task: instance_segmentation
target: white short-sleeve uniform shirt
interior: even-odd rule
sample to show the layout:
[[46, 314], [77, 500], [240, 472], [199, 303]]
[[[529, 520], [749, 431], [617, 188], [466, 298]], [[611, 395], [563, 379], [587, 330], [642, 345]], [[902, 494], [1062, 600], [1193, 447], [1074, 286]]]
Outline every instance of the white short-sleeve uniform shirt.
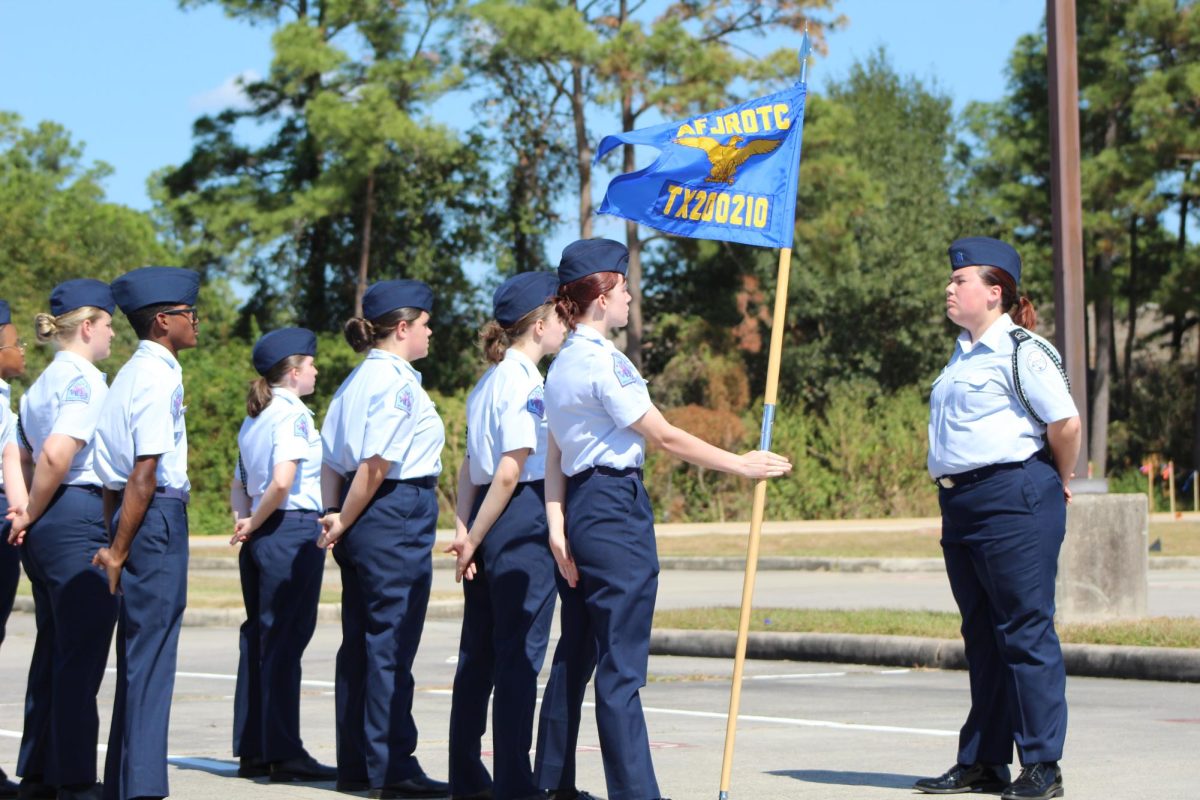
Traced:
[[526, 448], [531, 450], [519, 477], [520, 482], [540, 480], [545, 476], [547, 431], [543, 379], [534, 362], [521, 352], [511, 348], [506, 351], [503, 360], [486, 371], [468, 396], [467, 405], [467, 449], [471, 482], [476, 485], [491, 483], [503, 453]]
[[[933, 385], [930, 404], [928, 471], [933, 478], [962, 473], [992, 464], [1025, 461], [1044, 447], [1046, 426], [1029, 416], [1017, 397], [1012, 371], [1013, 340], [1008, 331], [1015, 327], [1008, 314], [1002, 314], [974, 344], [965, 330], [957, 339], [954, 354]], [[1020, 377], [1023, 390], [1036, 414], [1048, 424], [1079, 415], [1065, 379], [1048, 355], [1037, 346], [1026, 346], [1021, 349]], [[1049, 349], [1054, 350], [1048, 342], [1031, 334]]]
[[331, 402], [321, 429], [325, 462], [343, 476], [356, 471], [361, 463], [373, 456], [379, 456], [392, 463], [386, 478], [403, 480], [439, 475], [441, 470], [440, 456], [445, 437], [444, 426], [433, 402], [421, 386], [421, 374], [400, 356], [373, 348], [341, 385]]
[[138, 457], [158, 455], [159, 459], [156, 476], [158, 486], [186, 491], [191, 488], [187, 475], [187, 456], [188, 448], [185, 420], [186, 409], [181, 365], [168, 349], [154, 342], [142, 340], [130, 360], [117, 373], [102, 408], [96, 430], [95, 469], [104, 486], [115, 491], [123, 489]]
[[321, 511], [320, 477], [322, 460], [321, 438], [311, 412], [298, 396], [286, 388], [274, 386], [272, 400], [257, 417], [245, 417], [238, 436], [240, 466], [238, 476], [252, 501], [252, 512], [257, 509], [273, 475], [275, 466], [288, 461], [298, 461], [296, 474], [288, 495], [279, 506], [280, 510]]
[[108, 390], [104, 374], [89, 361], [78, 354], [60, 350], [55, 357], [21, 399], [20, 419], [25, 443], [35, 463], [39, 460], [45, 441], [53, 434], [65, 435], [85, 443], [75, 456], [64, 479], [64, 484], [100, 486], [100, 480], [94, 469], [95, 433]]
[[569, 336], [549, 369], [545, 386], [545, 404], [548, 423], [562, 454], [563, 473], [570, 476], [592, 467], [603, 466], [618, 469], [641, 467], [644, 461], [644, 438], [629, 427], [647, 413], [652, 406], [645, 381], [630, 361], [605, 337], [590, 327], [579, 325]]

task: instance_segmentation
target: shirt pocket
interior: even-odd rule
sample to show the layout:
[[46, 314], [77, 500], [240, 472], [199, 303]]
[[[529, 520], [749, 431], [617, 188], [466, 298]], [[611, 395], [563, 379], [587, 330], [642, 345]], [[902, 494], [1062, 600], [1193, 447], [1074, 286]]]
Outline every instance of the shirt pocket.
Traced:
[[1010, 393], [1008, 388], [993, 371], [964, 373], [955, 377], [950, 389], [953, 394], [952, 406], [958, 421], [965, 422], [980, 420], [1010, 407]]

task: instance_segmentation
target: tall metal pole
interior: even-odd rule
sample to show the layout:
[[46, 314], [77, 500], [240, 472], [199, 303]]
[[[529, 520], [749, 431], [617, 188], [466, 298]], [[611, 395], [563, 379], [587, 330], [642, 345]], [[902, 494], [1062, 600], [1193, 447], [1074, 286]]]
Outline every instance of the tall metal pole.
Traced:
[[1072, 396], [1079, 411], [1082, 430], [1082, 442], [1075, 472], [1079, 480], [1071, 483], [1074, 491], [1104, 491], [1103, 481], [1088, 487], [1087, 475], [1089, 434], [1087, 394], [1087, 368], [1085, 342], [1085, 297], [1084, 288], [1080, 167], [1079, 95], [1077, 71], [1075, 0], [1046, 0], [1051, 158], [1051, 190], [1056, 344], [1063, 357], [1071, 385]]

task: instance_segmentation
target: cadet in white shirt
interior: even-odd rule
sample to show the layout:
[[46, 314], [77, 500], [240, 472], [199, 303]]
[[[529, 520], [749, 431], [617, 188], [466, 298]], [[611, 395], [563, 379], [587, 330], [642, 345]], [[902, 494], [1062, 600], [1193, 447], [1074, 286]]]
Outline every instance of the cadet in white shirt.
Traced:
[[98, 797], [96, 762], [99, 723], [96, 697], [104, 675], [118, 605], [103, 575], [90, 565], [91, 556], [108, 542], [99, 480], [93, 468], [95, 427], [108, 390], [104, 375], [92, 363], [108, 357], [113, 333], [111, 314], [116, 307], [108, 284], [94, 279], [78, 279], [59, 284], [50, 295], [50, 314], [37, 314], [36, 331], [39, 342], [54, 342], [59, 352], [21, 399], [22, 443], [34, 469], [28, 507], [13, 517], [10, 541], [23, 544], [22, 559], [34, 593], [37, 634], [26, 691], [25, 718], [18, 768], [24, 794], [56, 792], [59, 798]]
[[[7, 515], [23, 509], [27, 502], [27, 488], [22, 470], [20, 449], [18, 443], [18, 420], [11, 408], [11, 388], [7, 380], [25, 373], [24, 344], [13, 321], [8, 301], [0, 300], [0, 457], [2, 464], [0, 471], [0, 511]], [[20, 557], [16, 547], [8, 544], [9, 524], [7, 519], [0, 521], [0, 642], [4, 641], [7, 621], [12, 610], [20, 574]], [[0, 797], [16, 797], [17, 785], [0, 769]]]
[[141, 341], [110, 387], [96, 430], [95, 469], [105, 488], [106, 509], [119, 507], [111, 525], [111, 545], [99, 549], [92, 561], [107, 572], [110, 591], [121, 593], [116, 641], [117, 661], [116, 691], [104, 778], [105, 800], [168, 796], [169, 792], [166, 764], [168, 731], [180, 627], [186, 602], [188, 551], [188, 480], [184, 388], [177, 353], [197, 344], [199, 275], [193, 271], [169, 267], [143, 267], [119, 277], [112, 283], [113, 296]]
[[[934, 383], [930, 403], [928, 472], [938, 485], [943, 521], [941, 542], [951, 588], [962, 615], [962, 631], [970, 675], [971, 709], [960, 732], [956, 764], [942, 776], [918, 780], [914, 788], [928, 793], [1001, 792], [1005, 800], [1042, 800], [1063, 795], [1060, 761], [1066, 732], [1065, 668], [1053, 620], [1057, 558], [1065, 532], [1070, 477], [1080, 449], [1080, 422], [1057, 351], [1031, 331], [1037, 316], [1027, 298], [1018, 295], [1022, 259], [1012, 246], [986, 236], [956, 240], [949, 248], [951, 274], [946, 293], [946, 315], [962, 329], [949, 363]], [[1016, 781], [1008, 783], [1014, 742], [1023, 768]]]
[[438, 513], [436, 486], [444, 437], [444, 426], [411, 363], [428, 355], [433, 292], [421, 281], [395, 280], [372, 284], [363, 295], [363, 317], [349, 319], [344, 331], [350, 346], [367, 357], [345, 380], [333, 398], [322, 426], [324, 453], [322, 491], [326, 510], [320, 544], [332, 547], [341, 571], [343, 641], [337, 657], [336, 683], [338, 786], [344, 790], [368, 789], [370, 798], [445, 797], [449, 784], [428, 778], [415, 756], [417, 729], [411, 712], [414, 687], [411, 668], [420, 641], [432, 579], [432, 552]]
[[264, 334], [252, 349], [252, 362], [260, 377], [252, 382], [247, 397], [247, 416], [238, 435], [239, 457], [230, 496], [236, 519], [231, 544], [242, 543], [239, 564], [247, 620], [240, 628], [240, 656], [234, 706], [233, 753], [239, 757], [239, 777], [269, 776], [272, 782], [335, 780], [337, 769], [319, 764], [306, 751], [300, 736], [301, 658], [315, 630], [325, 553], [314, 545], [320, 533], [320, 480], [322, 445], [313, 417], [301, 399], [314, 391], [317, 374], [314, 364], [317, 342], [314, 332], [301, 328], [287, 328]]
[[[456, 577], [464, 582], [465, 606], [450, 721], [450, 785], [453, 798], [492, 796], [493, 800], [511, 800], [539, 795], [530, 764], [538, 676], [545, 656], [555, 604], [555, 566], [548, 547], [544, 491], [546, 432], [543, 379], [536, 365], [544, 357], [557, 352], [565, 336], [565, 327], [553, 304], [558, 276], [548, 272], [524, 272], [505, 281], [493, 295], [493, 317], [480, 336], [489, 367], [467, 398], [467, 453], [459, 470], [455, 541], [447, 551], [457, 555]], [[494, 686], [492, 729], [494, 781], [481, 760], [481, 740], [487, 725], [488, 700]]]
[[590, 672], [590, 640], [594, 638], [596, 718], [610, 800], [656, 800], [660, 795], [653, 769], [639, 691], [645, 682], [658, 571], [652, 512], [641, 475], [646, 440], [691, 464], [753, 478], [779, 477], [792, 470], [787, 458], [757, 450], [741, 455], [722, 450], [668, 423], [651, 401], [643, 377], [608, 338], [609, 330], [627, 325], [630, 297], [625, 281], [629, 254], [624, 246], [608, 239], [579, 240], [564, 249], [559, 269], [558, 305], [572, 332], [550, 368], [545, 387], [545, 406], [550, 429], [545, 487], [551, 548], [562, 576], [573, 589], [561, 594], [563, 637], [556, 652], [539, 725], [537, 778], [540, 786], [556, 790], [556, 798], [574, 798], [574, 744], [578, 731], [578, 709]]

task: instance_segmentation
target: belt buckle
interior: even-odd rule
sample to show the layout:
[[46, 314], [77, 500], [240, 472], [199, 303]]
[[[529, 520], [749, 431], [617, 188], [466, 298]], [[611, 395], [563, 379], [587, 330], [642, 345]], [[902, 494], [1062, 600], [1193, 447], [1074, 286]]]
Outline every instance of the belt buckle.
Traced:
[[942, 488], [947, 489], [952, 489], [957, 485], [951, 476], [943, 476], [935, 479], [935, 483]]

